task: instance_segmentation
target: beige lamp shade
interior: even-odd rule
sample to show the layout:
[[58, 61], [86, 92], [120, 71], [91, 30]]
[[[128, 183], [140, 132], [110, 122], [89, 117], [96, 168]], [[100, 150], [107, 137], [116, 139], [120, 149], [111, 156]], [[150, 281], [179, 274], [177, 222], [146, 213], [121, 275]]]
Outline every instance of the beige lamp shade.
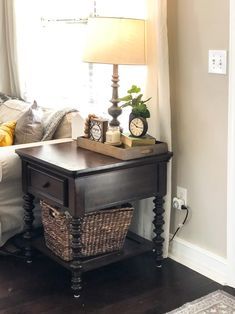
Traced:
[[83, 56], [83, 61], [85, 62], [115, 64], [126, 64], [133, 65], [144, 64], [146, 63], [145, 42], [145, 21], [140, 19], [120, 18], [100, 17], [88, 18], [88, 31]]

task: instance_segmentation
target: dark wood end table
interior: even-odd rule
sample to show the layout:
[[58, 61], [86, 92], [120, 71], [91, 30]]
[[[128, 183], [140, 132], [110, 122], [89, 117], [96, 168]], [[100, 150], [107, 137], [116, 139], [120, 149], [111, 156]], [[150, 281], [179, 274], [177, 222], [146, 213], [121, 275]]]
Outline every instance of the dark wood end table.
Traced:
[[[164, 238], [162, 237], [164, 221], [163, 216], [163, 198], [166, 194], [167, 163], [172, 156], [171, 152], [144, 158], [126, 161], [120, 160], [77, 147], [76, 141], [66, 143], [54, 144], [16, 150], [22, 161], [22, 179], [24, 196], [25, 226], [24, 238], [28, 241], [24, 251], [28, 262], [32, 261], [32, 246], [36, 248], [70, 270], [72, 274], [71, 285], [75, 297], [79, 297], [82, 286], [82, 273], [86, 271], [152, 250], [158, 267], [162, 265], [163, 255], [163, 246]], [[81, 249], [80, 242], [81, 223], [85, 212], [101, 209], [154, 196], [154, 218], [153, 222], [155, 236], [152, 242], [130, 232], [127, 237], [123, 250], [91, 258], [81, 259], [79, 255]], [[57, 257], [46, 247], [42, 238], [33, 238], [34, 200], [35, 196], [46, 201], [50, 204], [69, 211], [72, 217], [72, 255], [74, 259], [70, 262], [66, 262]]]

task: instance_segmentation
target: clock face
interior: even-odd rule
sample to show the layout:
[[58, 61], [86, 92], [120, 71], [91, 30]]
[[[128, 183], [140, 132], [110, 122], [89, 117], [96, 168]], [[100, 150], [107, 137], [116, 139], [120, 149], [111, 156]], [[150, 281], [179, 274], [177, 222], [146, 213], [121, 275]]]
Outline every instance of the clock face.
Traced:
[[129, 129], [131, 133], [134, 137], [140, 137], [146, 134], [147, 130], [147, 122], [144, 118], [140, 117], [136, 117], [132, 119], [129, 124]]

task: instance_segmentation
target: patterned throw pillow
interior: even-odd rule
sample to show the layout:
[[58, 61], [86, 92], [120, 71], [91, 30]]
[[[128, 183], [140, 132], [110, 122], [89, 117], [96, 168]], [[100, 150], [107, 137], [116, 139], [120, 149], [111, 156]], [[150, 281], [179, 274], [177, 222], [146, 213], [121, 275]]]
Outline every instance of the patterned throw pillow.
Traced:
[[15, 137], [14, 144], [18, 144], [31, 143], [41, 141], [44, 131], [43, 125], [42, 123], [43, 113], [40, 107], [39, 108], [35, 100], [33, 104], [17, 121], [15, 132]]
[[10, 121], [5, 123], [4, 122], [1, 126], [0, 124], [0, 147], [3, 146], [9, 146], [13, 144], [14, 134], [16, 123], [16, 121]]

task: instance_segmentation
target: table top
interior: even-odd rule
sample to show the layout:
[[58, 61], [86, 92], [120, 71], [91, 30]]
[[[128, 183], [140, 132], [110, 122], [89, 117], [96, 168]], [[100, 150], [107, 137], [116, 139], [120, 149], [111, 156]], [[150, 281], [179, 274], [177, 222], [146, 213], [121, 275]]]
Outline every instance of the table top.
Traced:
[[169, 152], [165, 154], [125, 161], [104, 155], [91, 151], [78, 147], [76, 141], [71, 142], [45, 145], [34, 147], [19, 149], [15, 150], [17, 154], [24, 159], [29, 159], [38, 163], [44, 164], [48, 165], [49, 163], [51, 167], [63, 169], [64, 171], [72, 173], [81, 173], [85, 172], [101, 170], [112, 168], [128, 166], [136, 164], [142, 164], [146, 163], [146, 161], [150, 162], [155, 160], [162, 161], [166, 160], [167, 162], [173, 154]]

